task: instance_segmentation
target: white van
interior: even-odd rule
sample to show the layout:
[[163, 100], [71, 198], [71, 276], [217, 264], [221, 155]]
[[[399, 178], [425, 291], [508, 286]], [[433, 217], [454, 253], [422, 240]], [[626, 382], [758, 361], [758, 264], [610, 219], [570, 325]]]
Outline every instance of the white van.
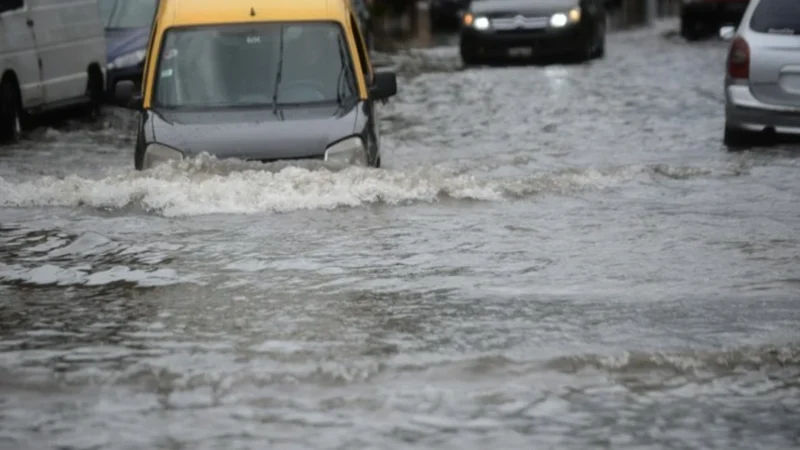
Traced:
[[86, 105], [92, 113], [96, 112], [103, 101], [107, 51], [104, 33], [104, 26], [97, 0], [0, 0], [0, 141], [16, 141], [26, 126], [26, 120], [29, 116], [49, 110]]

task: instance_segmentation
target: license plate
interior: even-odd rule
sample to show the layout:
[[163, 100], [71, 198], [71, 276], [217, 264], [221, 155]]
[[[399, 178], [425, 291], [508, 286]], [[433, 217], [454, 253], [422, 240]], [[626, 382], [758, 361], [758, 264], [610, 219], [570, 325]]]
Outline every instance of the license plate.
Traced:
[[512, 47], [507, 50], [507, 54], [512, 57], [522, 57], [531, 56], [533, 52], [531, 47]]

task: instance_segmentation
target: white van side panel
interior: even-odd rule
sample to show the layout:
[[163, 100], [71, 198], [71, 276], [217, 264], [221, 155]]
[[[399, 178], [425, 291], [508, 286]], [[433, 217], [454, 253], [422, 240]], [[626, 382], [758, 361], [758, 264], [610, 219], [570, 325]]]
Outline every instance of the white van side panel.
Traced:
[[42, 86], [35, 43], [32, 30], [27, 24], [28, 11], [27, 6], [20, 9], [0, 14], [0, 76], [8, 72], [13, 72], [16, 76], [20, 86], [21, 101], [24, 108], [39, 107], [44, 101]]
[[36, 42], [41, 62], [42, 78], [44, 86], [44, 95], [47, 103], [62, 102], [86, 96], [89, 66], [94, 62], [105, 75], [106, 57], [106, 47], [104, 25], [101, 17], [97, 0], [28, 0]]

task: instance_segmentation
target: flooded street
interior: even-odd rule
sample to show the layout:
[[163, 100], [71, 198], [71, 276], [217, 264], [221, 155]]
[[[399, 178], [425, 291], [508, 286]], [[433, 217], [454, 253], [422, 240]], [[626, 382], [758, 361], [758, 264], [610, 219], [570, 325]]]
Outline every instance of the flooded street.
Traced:
[[586, 65], [461, 69], [456, 46], [447, 46], [394, 55], [399, 72], [399, 95], [382, 109], [383, 168], [330, 170], [309, 163], [264, 165], [200, 160], [140, 173], [133, 171], [132, 119], [119, 111], [109, 111], [104, 123], [62, 130], [42, 129], [20, 145], [0, 149], [0, 449], [520, 449], [653, 448], [786, 449], [800, 447], [800, 181], [800, 154], [792, 146], [729, 154], [722, 145], [725, 42], [688, 43], [663, 33], [678, 26], [672, 21], [658, 29], [609, 34], [606, 58]]

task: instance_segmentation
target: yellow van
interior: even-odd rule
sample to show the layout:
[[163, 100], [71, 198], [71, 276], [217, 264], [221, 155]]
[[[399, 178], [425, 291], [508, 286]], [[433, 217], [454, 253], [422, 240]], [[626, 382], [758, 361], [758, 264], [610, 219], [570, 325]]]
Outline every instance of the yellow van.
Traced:
[[397, 91], [396, 75], [390, 71], [374, 72], [358, 24], [358, 18], [348, 0], [162, 0], [153, 24], [140, 93], [136, 92], [133, 83], [120, 81], [114, 93], [118, 104], [142, 111], [134, 159], [137, 170], [148, 169], [157, 163], [207, 153], [218, 157], [267, 162], [290, 159], [315, 159], [367, 166], [380, 167], [381, 159], [376, 104], [395, 95]]

